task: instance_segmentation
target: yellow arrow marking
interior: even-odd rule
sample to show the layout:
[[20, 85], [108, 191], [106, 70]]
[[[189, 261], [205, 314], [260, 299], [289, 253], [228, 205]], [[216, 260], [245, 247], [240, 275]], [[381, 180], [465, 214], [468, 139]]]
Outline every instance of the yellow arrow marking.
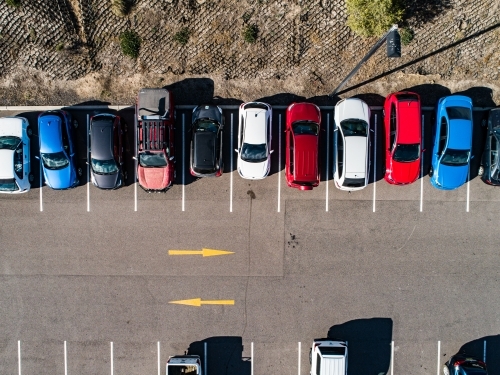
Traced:
[[201, 255], [204, 257], [206, 257], [222, 255], [234, 254], [234, 252], [227, 251], [223, 250], [220, 250], [204, 248], [201, 250], [169, 250], [169, 255]]
[[202, 298], [197, 298], [193, 299], [172, 301], [168, 303], [175, 304], [187, 305], [190, 306], [201, 307], [201, 305], [235, 305], [234, 300], [206, 300], [204, 301], [200, 299]]

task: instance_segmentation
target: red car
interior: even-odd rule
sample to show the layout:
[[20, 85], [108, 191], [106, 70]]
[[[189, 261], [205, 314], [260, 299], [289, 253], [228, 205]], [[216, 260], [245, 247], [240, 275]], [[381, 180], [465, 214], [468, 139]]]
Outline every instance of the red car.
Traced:
[[410, 92], [397, 92], [388, 95], [385, 101], [384, 106], [385, 141], [386, 149], [386, 170], [384, 178], [389, 184], [402, 185], [409, 184], [418, 179], [420, 173], [420, 169], [422, 150], [422, 140], [421, 107], [420, 98], [418, 94]]
[[293, 103], [287, 108], [286, 115], [286, 164], [285, 173], [288, 186], [304, 190], [311, 190], [319, 185], [320, 180], [318, 155], [319, 147], [319, 134], [321, 118], [320, 109], [315, 105], [311, 103]]
[[136, 159], [138, 161], [137, 170], [137, 176], [139, 184], [146, 192], [160, 192], [165, 191], [173, 184], [175, 177], [175, 169], [174, 158], [175, 154], [174, 145], [174, 108], [172, 95], [167, 89], [141, 89], [138, 96], [136, 107], [136, 123], [135, 121], [137, 152]]

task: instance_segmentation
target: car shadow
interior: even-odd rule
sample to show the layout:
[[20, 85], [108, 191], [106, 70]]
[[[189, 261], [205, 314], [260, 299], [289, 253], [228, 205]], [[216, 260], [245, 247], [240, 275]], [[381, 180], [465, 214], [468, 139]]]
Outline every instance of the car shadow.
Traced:
[[404, 22], [417, 26], [421, 26], [422, 25], [430, 22], [436, 18], [442, 13], [453, 7], [452, 6], [450, 0], [420, 0], [418, 1], [412, 1], [406, 2], [405, 13], [405, 17]]
[[187, 78], [163, 87], [173, 93], [174, 105], [181, 105], [198, 104], [211, 103], [214, 96], [214, 83], [212, 79], [206, 78]]
[[393, 325], [392, 319], [379, 317], [368, 319], [358, 319], [332, 326], [329, 330], [327, 338], [348, 341], [348, 375], [369, 374], [385, 374], [389, 372], [391, 361], [391, 349]]
[[[219, 337], [212, 337], [199, 341], [190, 344], [187, 353], [189, 355], [197, 355], [200, 357], [202, 364], [207, 363], [203, 373], [209, 374], [226, 375], [250, 375], [251, 369], [251, 358], [242, 357], [243, 346], [241, 337], [233, 336], [221, 336]], [[205, 344], [207, 356], [205, 359]]]
[[32, 135], [30, 138], [30, 164], [31, 172], [29, 172], [33, 174], [33, 181], [29, 184], [31, 185], [31, 189], [40, 188], [43, 183], [41, 180], [41, 169], [40, 160], [36, 158], [40, 156], [39, 147], [38, 120], [38, 116], [43, 112], [39, 111], [31, 111], [29, 112], [23, 112], [14, 116], [17, 117], [23, 117], [27, 119], [29, 123], [30, 128], [32, 131]]
[[486, 364], [489, 375], [500, 375], [500, 357], [498, 354], [500, 351], [500, 335], [496, 335], [494, 336], [488, 336], [473, 340], [463, 345], [458, 352], [471, 356], [479, 360], [483, 360]]

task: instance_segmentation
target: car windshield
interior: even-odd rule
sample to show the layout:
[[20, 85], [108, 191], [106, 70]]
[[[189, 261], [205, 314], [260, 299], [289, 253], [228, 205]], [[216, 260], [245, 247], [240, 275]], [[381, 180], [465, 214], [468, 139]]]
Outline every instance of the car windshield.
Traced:
[[41, 155], [44, 167], [47, 169], [52, 170], [57, 170], [62, 169], [69, 165], [69, 161], [64, 152], [58, 152], [56, 153], [42, 153]]
[[15, 179], [11, 178], [13, 179], [0, 179], [0, 191], [16, 191], [20, 189], [15, 181]]
[[93, 159], [92, 157], [91, 162], [93, 171], [98, 174], [113, 174], [118, 172], [118, 167], [114, 159], [106, 160], [101, 160]]
[[467, 165], [470, 152], [470, 150], [463, 150], [447, 149], [444, 154], [441, 160], [441, 163], [445, 165], [452, 166], [460, 166]]
[[365, 179], [363, 178], [345, 178], [343, 184], [344, 187], [350, 187], [354, 188], [357, 187], [361, 187], [365, 186]]
[[472, 119], [471, 112], [470, 108], [462, 107], [446, 107], [446, 111], [449, 119], [452, 120], [457, 119], [470, 120]]
[[214, 122], [210, 120], [206, 120], [202, 119], [197, 122], [195, 127], [197, 132], [202, 131], [208, 131], [212, 132], [217, 133], [219, 128], [217, 123]]
[[0, 137], [0, 149], [2, 149], [15, 150], [21, 141], [21, 139], [17, 137], [11, 136], [6, 136], [4, 137]]
[[341, 122], [341, 126], [344, 136], [362, 136], [366, 137], [367, 135], [368, 125], [365, 121], [357, 119], [349, 119]]
[[255, 163], [262, 162], [267, 160], [267, 149], [266, 144], [253, 144], [243, 143], [241, 150], [241, 159], [246, 162]]
[[311, 121], [298, 121], [294, 123], [293, 122], [292, 127], [293, 133], [297, 135], [318, 135], [319, 128], [318, 124]]
[[146, 168], [151, 167], [166, 167], [168, 163], [164, 153], [162, 152], [152, 153], [148, 151], [144, 152], [139, 154], [139, 162], [141, 166]]
[[393, 157], [394, 160], [398, 162], [412, 162], [418, 160], [420, 152], [420, 144], [397, 144]]

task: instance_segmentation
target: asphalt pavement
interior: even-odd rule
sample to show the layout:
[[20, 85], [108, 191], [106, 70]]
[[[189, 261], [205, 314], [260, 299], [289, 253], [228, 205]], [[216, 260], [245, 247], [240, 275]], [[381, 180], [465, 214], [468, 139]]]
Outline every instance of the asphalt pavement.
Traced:
[[[129, 127], [126, 153], [128, 176], [126, 186], [115, 191], [101, 191], [87, 182], [87, 116], [102, 111], [68, 109], [78, 122], [77, 139], [79, 160], [84, 172], [79, 188], [58, 192], [40, 184], [36, 124], [37, 112], [23, 112], [33, 126], [32, 158], [35, 186], [26, 194], [14, 196], [1, 195], [0, 258], [0, 374], [164, 374], [168, 356], [186, 353], [200, 354], [209, 375], [306, 374], [310, 371], [308, 354], [313, 339], [327, 336], [349, 340], [349, 375], [380, 374], [437, 374], [441, 364], [463, 347], [471, 347], [489, 364], [489, 374], [500, 375], [500, 293], [498, 287], [500, 263], [497, 232], [500, 203], [500, 189], [485, 185], [476, 175], [482, 144], [481, 111], [474, 112], [475, 132], [471, 181], [453, 192], [433, 189], [426, 174], [429, 165], [432, 131], [432, 111], [424, 111], [424, 176], [410, 186], [391, 186], [383, 180], [384, 167], [381, 110], [372, 110], [372, 155], [371, 184], [363, 190], [349, 194], [333, 187], [333, 110], [322, 110], [321, 156], [321, 185], [308, 193], [286, 187], [284, 173], [284, 110], [274, 110], [272, 175], [261, 181], [241, 180], [236, 170], [237, 110], [225, 109], [224, 173], [220, 178], [194, 179], [188, 174], [190, 109], [176, 111], [176, 184], [165, 194], [148, 194], [135, 185], [133, 154], [133, 109], [123, 109], [117, 112]], [[205, 248], [230, 251], [234, 254], [210, 257], [198, 255], [169, 256], [169, 250], [201, 250]], [[198, 298], [203, 302], [200, 307], [170, 303]], [[18, 114], [2, 111], [2, 116]]]

